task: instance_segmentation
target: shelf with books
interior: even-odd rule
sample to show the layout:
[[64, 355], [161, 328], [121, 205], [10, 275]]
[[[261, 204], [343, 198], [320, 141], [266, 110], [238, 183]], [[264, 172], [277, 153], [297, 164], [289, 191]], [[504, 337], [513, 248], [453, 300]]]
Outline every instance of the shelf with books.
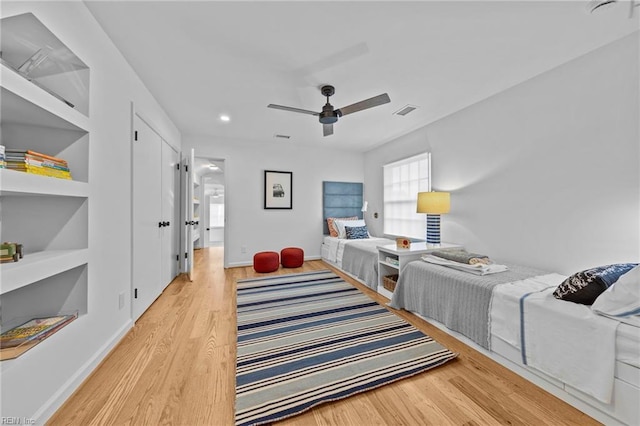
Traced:
[[72, 197], [89, 197], [89, 185], [85, 182], [53, 178], [6, 169], [0, 169], [0, 196], [19, 195], [50, 195]]
[[78, 312], [64, 314], [62, 313], [51, 315], [15, 319], [2, 325], [0, 329], [0, 361], [15, 359], [41, 342], [55, 334], [78, 317]]
[[12, 150], [31, 151], [64, 159], [67, 163], [74, 181], [88, 182], [88, 164], [89, 134], [87, 127], [71, 121], [64, 117], [58, 116], [36, 104], [15, 94], [4, 86], [5, 82], [3, 80], [0, 92], [0, 107], [1, 111], [0, 122], [2, 131], [0, 144], [5, 146], [7, 154]]

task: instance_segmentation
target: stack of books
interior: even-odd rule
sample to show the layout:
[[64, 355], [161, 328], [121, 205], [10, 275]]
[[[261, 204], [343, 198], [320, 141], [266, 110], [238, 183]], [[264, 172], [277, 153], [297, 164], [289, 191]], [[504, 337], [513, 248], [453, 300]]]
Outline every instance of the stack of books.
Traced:
[[21, 171], [28, 173], [65, 179], [72, 179], [68, 164], [65, 160], [30, 150], [10, 149], [6, 149], [6, 169]]
[[5, 155], [5, 146], [1, 145], [0, 146], [0, 169], [2, 168], [6, 168]]

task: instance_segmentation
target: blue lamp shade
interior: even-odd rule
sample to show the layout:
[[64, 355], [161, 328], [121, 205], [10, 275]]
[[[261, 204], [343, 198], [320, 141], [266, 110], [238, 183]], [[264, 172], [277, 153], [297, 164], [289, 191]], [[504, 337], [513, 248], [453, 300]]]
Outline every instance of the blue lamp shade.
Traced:
[[423, 192], [418, 193], [417, 206], [417, 213], [427, 213], [426, 224], [426, 240], [428, 244], [440, 244], [440, 215], [450, 212], [450, 193], [446, 192]]

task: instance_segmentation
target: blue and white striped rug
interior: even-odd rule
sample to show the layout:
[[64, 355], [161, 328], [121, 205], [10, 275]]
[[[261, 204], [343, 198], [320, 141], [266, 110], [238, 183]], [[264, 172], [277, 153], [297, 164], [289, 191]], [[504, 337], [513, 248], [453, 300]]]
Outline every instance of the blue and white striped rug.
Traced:
[[236, 380], [236, 425], [254, 425], [267, 423], [295, 415], [321, 403], [340, 399], [408, 377], [445, 363], [458, 356], [402, 319], [390, 312], [330, 271], [317, 271], [305, 273], [275, 276], [237, 281], [238, 342]]

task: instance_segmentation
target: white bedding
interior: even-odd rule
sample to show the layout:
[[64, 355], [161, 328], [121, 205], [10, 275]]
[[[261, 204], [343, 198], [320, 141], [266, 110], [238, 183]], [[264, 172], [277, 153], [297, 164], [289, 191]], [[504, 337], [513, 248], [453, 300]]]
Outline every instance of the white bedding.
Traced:
[[[551, 292], [567, 277], [557, 274], [550, 274], [498, 286], [494, 290], [490, 313], [491, 339], [499, 339], [522, 351], [521, 336], [521, 298], [531, 292], [523, 301], [525, 324], [525, 356], [528, 364], [604, 402], [608, 402], [611, 396], [616, 361], [624, 362], [640, 368], [640, 329], [593, 313], [589, 307], [555, 299]], [[566, 355], [567, 349], [572, 355]], [[568, 328], [574, 331], [567, 333]]]

